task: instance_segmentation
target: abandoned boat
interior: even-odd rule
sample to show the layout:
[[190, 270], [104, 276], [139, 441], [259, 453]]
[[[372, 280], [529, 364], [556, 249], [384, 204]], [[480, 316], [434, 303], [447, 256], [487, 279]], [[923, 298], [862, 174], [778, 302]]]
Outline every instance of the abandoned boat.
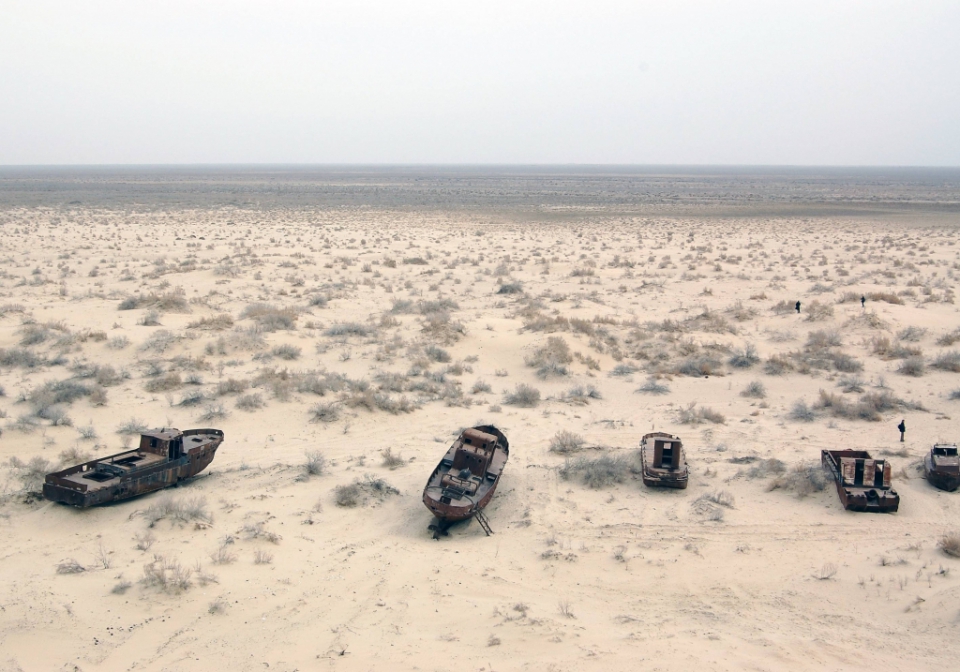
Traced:
[[509, 444], [503, 433], [493, 426], [485, 425], [464, 430], [451, 446], [432, 473], [423, 492], [423, 502], [438, 520], [430, 526], [436, 538], [445, 533], [450, 524], [475, 516], [487, 535], [493, 533], [482, 512], [492, 498], [509, 455]]
[[179, 481], [196, 475], [209, 465], [224, 438], [222, 430], [205, 428], [181, 431], [174, 428], [163, 428], [142, 433], [138, 448], [88, 462], [46, 475], [42, 493], [46, 499], [83, 508], [109, 502], [120, 501], [174, 485]]
[[653, 432], [642, 436], [641, 444], [642, 481], [647, 487], [667, 487], [681, 489], [687, 488], [689, 472], [682, 443], [679, 437], [663, 432]]
[[958, 455], [958, 448], [956, 444], [935, 444], [924, 460], [924, 475], [931, 484], [940, 489], [948, 491], [955, 491], [960, 485], [960, 455]]
[[840, 500], [846, 510], [861, 512], [897, 512], [900, 499], [896, 491], [891, 488], [891, 465], [884, 460], [874, 460], [867, 451], [849, 450], [822, 450], [821, 455], [822, 466], [833, 475]]

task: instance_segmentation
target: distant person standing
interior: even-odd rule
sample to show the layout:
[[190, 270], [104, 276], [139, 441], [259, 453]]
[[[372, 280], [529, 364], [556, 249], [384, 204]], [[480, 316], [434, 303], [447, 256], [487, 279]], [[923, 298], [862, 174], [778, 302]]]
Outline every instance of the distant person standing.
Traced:
[[900, 433], [900, 442], [904, 442], [905, 430], [906, 429], [905, 425], [905, 421], [903, 418], [897, 427]]
[[862, 295], [860, 299], [861, 304], [862, 308], [865, 308], [865, 300], [866, 300], [864, 295]]
[[798, 300], [795, 305], [796, 311], [799, 314], [801, 311], [801, 302]]

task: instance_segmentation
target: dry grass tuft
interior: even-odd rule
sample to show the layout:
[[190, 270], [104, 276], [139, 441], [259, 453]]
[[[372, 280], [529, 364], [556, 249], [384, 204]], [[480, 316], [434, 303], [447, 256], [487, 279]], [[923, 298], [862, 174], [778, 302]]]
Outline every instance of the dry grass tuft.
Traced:
[[517, 385], [514, 391], [505, 395], [504, 400], [504, 404], [528, 408], [536, 407], [539, 403], [541, 398], [540, 390], [523, 383]]
[[813, 493], [823, 491], [830, 482], [830, 477], [824, 470], [819, 462], [815, 461], [797, 463], [790, 470], [776, 477], [767, 487], [767, 491], [782, 490], [795, 493], [798, 498], [803, 498]]
[[561, 430], [550, 440], [549, 451], [561, 454], [568, 454], [578, 452], [584, 448], [584, 438], [578, 434], [565, 430]]
[[696, 408], [697, 402], [691, 402], [688, 406], [678, 409], [678, 421], [682, 424], [688, 424], [697, 425], [706, 421], [716, 424], [725, 424], [725, 417], [721, 414], [707, 407]]
[[365, 478], [356, 480], [353, 484], [336, 486], [334, 493], [336, 504], [342, 507], [355, 507], [365, 503], [372, 503], [384, 500], [390, 496], [399, 495], [399, 490], [390, 485], [384, 480], [367, 475]]
[[559, 470], [560, 477], [566, 480], [578, 480], [588, 487], [594, 489], [598, 489], [623, 482], [633, 475], [640, 473], [640, 461], [639, 450], [631, 454], [614, 457], [605, 455], [594, 459], [580, 458], [567, 461]]
[[960, 534], [952, 533], [954, 534], [944, 534], [938, 542], [938, 547], [947, 555], [960, 558]]

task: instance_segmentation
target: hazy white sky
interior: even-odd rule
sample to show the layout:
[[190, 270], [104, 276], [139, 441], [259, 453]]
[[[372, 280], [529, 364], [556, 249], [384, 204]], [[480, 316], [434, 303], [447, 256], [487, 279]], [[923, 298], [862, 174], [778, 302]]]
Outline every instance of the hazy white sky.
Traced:
[[960, 165], [960, 1], [668, 1], [480, 2], [172, 0], [0, 0], [0, 164], [289, 162], [294, 163], [608, 163]]

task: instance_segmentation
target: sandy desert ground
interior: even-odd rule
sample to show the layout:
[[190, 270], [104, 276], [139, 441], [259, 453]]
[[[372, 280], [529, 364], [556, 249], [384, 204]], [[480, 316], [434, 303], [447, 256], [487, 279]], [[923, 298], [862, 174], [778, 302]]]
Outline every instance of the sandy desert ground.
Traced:
[[[960, 560], [938, 548], [944, 537], [960, 533], [960, 494], [937, 491], [923, 479], [919, 461], [934, 442], [960, 440], [960, 320], [956, 302], [960, 255], [958, 229], [852, 217], [572, 216], [537, 222], [477, 214], [366, 209], [6, 208], [2, 218], [0, 297], [0, 484], [0, 671], [43, 670], [689, 670], [951, 669], [960, 654]], [[144, 426], [219, 427], [227, 437], [210, 469], [178, 488], [86, 511], [46, 502], [34, 495], [46, 469], [120, 451]], [[501, 427], [511, 442], [511, 457], [488, 515], [493, 537], [471, 521], [435, 542], [420, 495], [431, 469], [462, 428], [484, 422]], [[902, 506], [891, 515], [846, 513], [816, 465], [822, 448], [859, 447], [891, 461]], [[685, 442], [692, 480], [687, 491], [645, 489], [635, 469], [638, 438], [652, 429], [677, 433]], [[903, 417], [908, 427], [904, 445], [895, 427]]]

